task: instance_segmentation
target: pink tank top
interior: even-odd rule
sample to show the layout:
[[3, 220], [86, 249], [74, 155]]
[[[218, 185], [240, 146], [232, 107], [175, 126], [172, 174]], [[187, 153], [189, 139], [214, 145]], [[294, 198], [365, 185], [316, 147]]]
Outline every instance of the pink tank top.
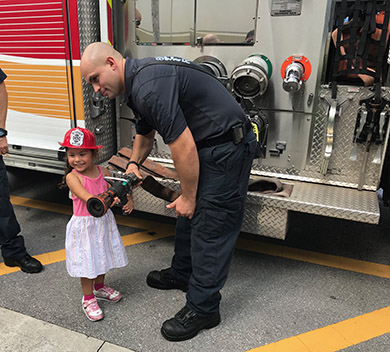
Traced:
[[[107, 190], [108, 188], [107, 182], [104, 180], [104, 176], [100, 167], [98, 165], [99, 171], [99, 176], [94, 179], [83, 175], [73, 169], [72, 172], [76, 173], [82, 177], [84, 187], [86, 191], [93, 195], [96, 195], [103, 192]], [[85, 202], [72, 194], [71, 198], [73, 202], [73, 214], [76, 216], [91, 216], [86, 207], [86, 202]]]

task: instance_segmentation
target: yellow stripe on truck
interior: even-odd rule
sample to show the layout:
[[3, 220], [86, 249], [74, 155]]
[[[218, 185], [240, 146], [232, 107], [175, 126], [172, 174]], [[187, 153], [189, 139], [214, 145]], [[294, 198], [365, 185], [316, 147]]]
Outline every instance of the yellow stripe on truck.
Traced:
[[23, 63], [17, 63], [0, 60], [0, 66], [8, 76], [5, 82], [7, 87], [9, 102], [8, 107], [12, 110], [23, 113], [31, 113], [40, 116], [65, 119], [74, 118], [71, 104], [75, 103], [77, 119], [84, 120], [83, 96], [82, 91], [82, 81], [79, 66], [73, 66], [73, 84], [75, 102], [73, 102], [71, 93], [69, 95], [70, 85], [68, 79], [70, 72], [67, 74], [68, 69], [64, 66], [48, 65], [31, 65]]

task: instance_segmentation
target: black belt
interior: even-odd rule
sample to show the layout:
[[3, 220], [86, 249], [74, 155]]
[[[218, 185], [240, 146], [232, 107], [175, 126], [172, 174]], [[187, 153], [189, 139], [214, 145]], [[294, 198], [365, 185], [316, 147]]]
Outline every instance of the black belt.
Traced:
[[229, 142], [234, 142], [234, 144], [238, 144], [242, 142], [247, 134], [252, 128], [251, 122], [248, 120], [246, 120], [245, 123], [241, 123], [234, 126], [227, 132], [221, 136], [201, 141], [196, 144], [198, 150], [205, 147], [209, 147], [218, 145]]

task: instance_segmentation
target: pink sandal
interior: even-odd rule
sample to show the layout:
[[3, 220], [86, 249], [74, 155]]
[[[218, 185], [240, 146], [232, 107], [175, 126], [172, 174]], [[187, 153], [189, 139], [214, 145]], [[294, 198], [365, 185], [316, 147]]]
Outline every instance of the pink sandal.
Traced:
[[104, 286], [98, 290], [94, 290], [93, 293], [94, 294], [96, 299], [108, 301], [113, 302], [117, 302], [122, 298], [122, 294], [115, 290], [105, 285], [106, 286]]
[[88, 319], [92, 321], [97, 321], [103, 319], [103, 313], [98, 304], [96, 298], [93, 298], [89, 300], [84, 300], [83, 296], [82, 303], [83, 309]]

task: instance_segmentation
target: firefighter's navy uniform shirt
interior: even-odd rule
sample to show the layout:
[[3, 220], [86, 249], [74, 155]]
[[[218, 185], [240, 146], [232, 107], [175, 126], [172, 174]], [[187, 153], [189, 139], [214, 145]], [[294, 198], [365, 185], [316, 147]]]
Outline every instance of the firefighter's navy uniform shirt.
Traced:
[[126, 94], [129, 106], [139, 120], [136, 125], [137, 133], [143, 135], [150, 133], [153, 129], [157, 130], [167, 145], [176, 140], [188, 125], [196, 143], [205, 140], [218, 137], [229, 131], [233, 126], [244, 122], [246, 118], [244, 112], [224, 86], [215, 78], [206, 73], [201, 72], [196, 69], [163, 64], [159, 65], [152, 65], [144, 68], [135, 75], [135, 73], [140, 66], [156, 61], [156, 58], [134, 59], [126, 58], [125, 73]]
[[0, 83], [1, 83], [5, 80], [7, 76], [2, 70], [1, 68], [0, 71]]

